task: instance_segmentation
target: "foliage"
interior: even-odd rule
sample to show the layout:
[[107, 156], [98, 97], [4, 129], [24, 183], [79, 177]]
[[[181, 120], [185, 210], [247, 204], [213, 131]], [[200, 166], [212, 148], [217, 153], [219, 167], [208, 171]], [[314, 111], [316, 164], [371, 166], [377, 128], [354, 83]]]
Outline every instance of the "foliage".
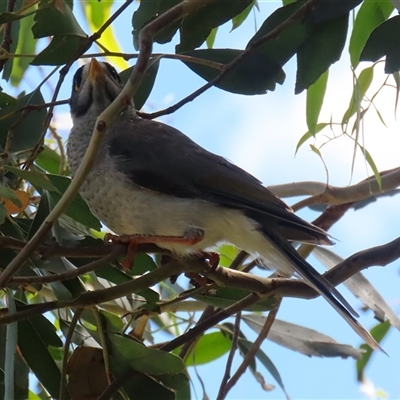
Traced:
[[[359, 379], [371, 355], [310, 329], [273, 319], [273, 311], [282, 299], [271, 290], [270, 280], [251, 273], [256, 263], [237, 249], [224, 245], [220, 247], [220, 267], [209, 272], [204, 260], [182, 261], [158, 254], [160, 249], [143, 245], [138, 250], [131, 270], [123, 271], [118, 267], [126, 252], [125, 245], [104, 245], [101, 223], [92, 214], [80, 195], [72, 192], [63, 144], [52, 118], [56, 105], [68, 103], [58, 99], [60, 87], [72, 64], [96, 44], [104, 57], [120, 52], [112, 27], [119, 14], [126, 12], [131, 0], [118, 4], [83, 1], [79, 3], [93, 32], [89, 36], [80, 25], [71, 0], [0, 1], [1, 46], [0, 65], [4, 79], [17, 87], [27, 76], [27, 68], [55, 67], [32, 92], [15, 97], [0, 91], [0, 233], [1, 282], [3, 311], [0, 320], [0, 398], [93, 398], [134, 399], [139, 392], [142, 398], [191, 399], [188, 367], [212, 362], [223, 355], [238, 350], [255, 378], [264, 389], [268, 388], [257, 361], [269, 372], [287, 396], [282, 378], [273, 362], [261, 348], [253, 345], [239, 326], [242, 319], [256, 333], [294, 351], [311, 356], [364, 358], [358, 364]], [[138, 109], [144, 105], [155, 83], [162, 58], [172, 58], [184, 64], [208, 83], [171, 109], [148, 115], [141, 113], [147, 118], [173, 112], [212, 86], [237, 94], [252, 95], [263, 94], [285, 83], [284, 65], [295, 56], [297, 60], [295, 94], [307, 91], [306, 119], [308, 130], [299, 140], [297, 149], [327, 128], [340, 130], [340, 134], [352, 138], [375, 175], [365, 182], [335, 192], [328, 187], [304, 200], [303, 206], [321, 203], [332, 205], [320, 215], [325, 230], [341, 216], [334, 211], [338, 204], [349, 208], [396, 190], [400, 182], [398, 170], [379, 172], [369, 152], [359, 140], [360, 126], [383, 86], [394, 85], [398, 94], [400, 86], [399, 16], [391, 16], [394, 7], [389, 0], [351, 0], [339, 2], [307, 0], [287, 1], [268, 16], [244, 48], [213, 49], [213, 42], [221, 24], [229, 23], [237, 30], [258, 6], [256, 0], [191, 2], [142, 0], [132, 16], [132, 42], [136, 50], [143, 49], [141, 44], [143, 28], [179, 10], [154, 31], [154, 41], [162, 45], [174, 40], [176, 52], [152, 57], [133, 98]], [[347, 41], [354, 75], [353, 94], [341, 121], [318, 121], [329, 79], [329, 68], [342, 57]], [[380, 341], [392, 325], [400, 327], [399, 320], [371, 285], [358, 277], [352, 290], [385, 322], [373, 329]], [[370, 91], [376, 65], [383, 56], [388, 77], [374, 93]], [[307, 292], [306, 284], [276, 280], [283, 294]], [[51, 100], [44, 97], [43, 88], [48, 78], [57, 70], [61, 74]], [[327, 266], [339, 265], [343, 274], [350, 266], [327, 251], [318, 255]], [[354, 275], [371, 264], [371, 251], [365, 250], [352, 265]], [[400, 247], [393, 241], [375, 256], [388, 262], [398, 258], [387, 250]], [[29, 372], [35, 374], [41, 392], [36, 396], [29, 389]], [[228, 394], [230, 380], [221, 383], [220, 400]], [[135, 72], [131, 66], [120, 73], [124, 83]], [[120, 54], [119, 67], [125, 67], [127, 59], [139, 56]], [[192, 279], [188, 288], [186, 280], [173, 281], [182, 272]], [[160, 344], [156, 330], [164, 332], [169, 341]], [[220, 322], [237, 313], [236, 324]], [[322, 157], [319, 149], [312, 144], [313, 150]], [[263, 328], [274, 321], [267, 333]]]

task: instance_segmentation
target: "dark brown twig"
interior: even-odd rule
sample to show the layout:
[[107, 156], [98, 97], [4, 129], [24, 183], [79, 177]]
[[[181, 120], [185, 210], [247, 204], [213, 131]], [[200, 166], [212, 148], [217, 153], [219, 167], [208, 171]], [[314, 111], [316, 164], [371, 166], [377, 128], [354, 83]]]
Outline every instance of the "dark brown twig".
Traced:
[[232, 344], [231, 349], [229, 353], [225, 369], [224, 375], [221, 382], [219, 391], [217, 396], [217, 400], [220, 400], [224, 398], [227, 391], [226, 387], [229, 380], [231, 376], [231, 372], [234, 356], [237, 350], [240, 328], [241, 317], [242, 313], [239, 311], [236, 315], [233, 334], [232, 335]]
[[239, 379], [244, 373], [259, 350], [263, 342], [267, 336], [276, 317], [282, 299], [280, 299], [277, 304], [276, 308], [270, 311], [263, 327], [257, 338], [249, 350], [245, 357], [243, 361], [236, 372], [232, 377], [227, 383], [221, 396], [222, 397], [218, 397], [218, 400], [223, 400]]
[[280, 33], [294, 22], [302, 18], [307, 11], [317, 0], [308, 0], [296, 11], [274, 29], [258, 40], [249, 44], [247, 48], [237, 57], [229, 63], [224, 65], [221, 72], [213, 79], [174, 105], [160, 111], [143, 115], [144, 118], [151, 119], [157, 118], [163, 115], [171, 114], [179, 109], [186, 104], [192, 101], [198, 97], [203, 93], [220, 82], [225, 75], [226, 75], [241, 61], [252, 51], [266, 42], [277, 37]]
[[[11, 37], [12, 29], [12, 22], [7, 22], [4, 29], [3, 41], [1, 45], [1, 48], [5, 50], [5, 51], [9, 53], [11, 48], [12, 40], [12, 35]], [[8, 0], [7, 3], [7, 12], [11, 13], [14, 11], [14, 7], [16, 2], [16, 0]], [[0, 72], [3, 70], [4, 66], [8, 60], [8, 58], [5, 58], [0, 60]]]

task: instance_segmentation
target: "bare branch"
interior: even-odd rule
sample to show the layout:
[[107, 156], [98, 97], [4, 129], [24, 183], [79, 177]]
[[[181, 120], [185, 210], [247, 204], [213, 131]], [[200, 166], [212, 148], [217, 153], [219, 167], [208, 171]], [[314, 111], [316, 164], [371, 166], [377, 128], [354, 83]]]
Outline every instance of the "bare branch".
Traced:
[[340, 187], [328, 185], [320, 182], [301, 182], [289, 184], [269, 186], [268, 188], [280, 197], [289, 197], [301, 195], [311, 195], [311, 197], [304, 199], [291, 207], [296, 211], [309, 205], [322, 204], [339, 205], [341, 204], [360, 201], [392, 190], [400, 186], [400, 166], [393, 169], [381, 172], [381, 188], [376, 180], [374, 175], [354, 185], [346, 187]]

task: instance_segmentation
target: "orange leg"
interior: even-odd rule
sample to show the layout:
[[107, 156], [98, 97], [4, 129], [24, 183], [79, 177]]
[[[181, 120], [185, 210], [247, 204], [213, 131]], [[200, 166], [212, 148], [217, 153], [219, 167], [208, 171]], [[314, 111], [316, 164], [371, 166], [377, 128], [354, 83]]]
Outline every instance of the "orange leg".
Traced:
[[127, 270], [131, 268], [137, 248], [138, 244], [161, 243], [171, 243], [186, 244], [189, 246], [196, 244], [204, 239], [204, 232], [199, 229], [190, 229], [185, 232], [183, 236], [169, 236], [147, 235], [135, 234], [118, 236], [108, 233], [104, 237], [105, 242], [110, 243], [119, 243], [128, 244], [127, 256], [122, 263], [123, 270]]

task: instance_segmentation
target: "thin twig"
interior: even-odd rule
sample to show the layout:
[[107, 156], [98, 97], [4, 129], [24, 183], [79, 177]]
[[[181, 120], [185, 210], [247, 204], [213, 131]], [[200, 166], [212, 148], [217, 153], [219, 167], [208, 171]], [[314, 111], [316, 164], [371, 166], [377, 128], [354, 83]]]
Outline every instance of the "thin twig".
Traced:
[[[165, 267], [156, 269], [134, 280], [109, 288], [81, 294], [77, 299], [69, 301], [57, 301], [19, 307], [17, 314], [0, 317], [0, 324], [6, 324], [64, 307], [85, 307], [110, 301], [144, 289], [152, 286], [166, 279], [171, 276], [178, 275], [184, 272], [194, 272], [205, 275], [210, 279], [216, 282], [221, 286], [241, 288], [253, 293], [227, 308], [218, 312], [202, 323], [162, 347], [164, 351], [169, 351], [184, 344], [229, 316], [234, 314], [259, 301], [269, 299], [272, 295], [276, 298], [287, 297], [310, 299], [320, 296], [317, 292], [301, 280], [285, 278], [264, 278], [221, 267], [210, 269], [206, 262], [199, 260], [183, 263], [178, 261], [169, 263]], [[335, 286], [340, 284], [358, 272], [372, 266], [384, 266], [400, 258], [400, 237], [386, 244], [365, 250], [353, 255], [323, 274], [327, 280]], [[1, 309], [0, 316], [8, 313], [7, 309]]]
[[[11, 46], [12, 42], [12, 22], [9, 22], [5, 25], [3, 37], [3, 41], [1, 45], [2, 50], [3, 50], [7, 53], [11, 52], [10, 51]], [[8, 0], [7, 2], [7, 6], [6, 11], [10, 13], [14, 12], [14, 8], [16, 1], [17, 0]], [[0, 62], [0, 71], [2, 71], [6, 62], [9, 60], [7, 59], [1, 59]]]
[[223, 320], [231, 316], [255, 303], [259, 300], [259, 295], [252, 293], [247, 296], [239, 301], [224, 309], [219, 311], [190, 330], [184, 334], [172, 340], [166, 344], [161, 347], [160, 346], [160, 350], [167, 351], [171, 351], [176, 348], [192, 340], [204, 332], [217, 324]]
[[335, 187], [325, 185], [325, 190], [301, 201], [292, 206], [292, 210], [296, 211], [307, 206], [318, 204], [326, 204], [337, 205], [359, 201], [390, 191], [400, 186], [400, 167], [399, 167], [379, 173], [381, 177], [381, 183], [380, 186], [374, 175], [354, 185], [346, 187]]
[[183, 106], [195, 99], [210, 88], [214, 86], [221, 81], [223, 77], [227, 75], [233, 68], [259, 46], [272, 39], [277, 37], [280, 33], [294, 22], [300, 19], [313, 4], [316, 0], [307, 0], [301, 7], [274, 29], [258, 40], [249, 44], [245, 50], [237, 57], [229, 63], [224, 65], [223, 69], [217, 76], [195, 91], [174, 105], [162, 110], [146, 115], [146, 118], [151, 119], [157, 118], [163, 115], [170, 114], [176, 111]]
[[66, 379], [67, 367], [68, 361], [69, 349], [75, 329], [81, 314], [83, 310], [82, 308], [78, 308], [75, 312], [70, 324], [66, 337], [64, 347], [62, 364], [60, 384], [59, 399], [62, 400], [66, 387]]
[[249, 365], [253, 361], [256, 354], [259, 350], [263, 342], [267, 336], [269, 332], [279, 310], [280, 305], [282, 298], [277, 303], [276, 308], [270, 311], [264, 325], [259, 334], [257, 338], [253, 344], [250, 348], [243, 361], [236, 372], [228, 382], [225, 387], [223, 394], [218, 400], [223, 400], [239, 379], [244, 373]]
[[237, 350], [240, 328], [241, 317], [242, 313], [238, 312], [236, 315], [233, 333], [232, 338], [232, 343], [230, 352], [226, 363], [224, 375], [221, 382], [219, 391], [217, 396], [217, 400], [221, 400], [225, 397], [225, 393], [227, 393], [226, 386], [230, 378], [230, 377], [234, 356]]
[[[152, 39], [155, 34], [163, 28], [177, 19], [182, 17], [206, 5], [209, 1], [198, 2], [190, 1], [185, 1], [173, 7], [143, 28], [140, 34], [140, 53], [136, 64], [128, 81], [122, 91], [107, 109], [97, 118], [90, 144], [74, 178], [62, 197], [25, 247], [11, 262], [6, 268], [0, 276], [0, 288], [4, 288], [13, 276], [34, 251], [51, 229], [56, 220], [60, 217], [83, 183], [86, 177], [93, 165], [104, 134], [105, 135], [107, 128], [115, 116], [121, 112], [131, 100], [145, 73], [152, 48]], [[58, 93], [65, 75], [72, 64], [71, 60], [60, 72], [60, 78], [56, 87], [55, 97]], [[134, 0], [126, 0], [126, 3], [109, 19], [114, 21], [116, 14], [118, 15]], [[52, 114], [53, 109], [50, 107], [45, 125], [46, 130], [50, 122], [49, 118]], [[109, 23], [108, 20], [98, 32], [102, 32], [102, 28]], [[96, 35], [92, 35], [93, 40], [97, 39]], [[88, 48], [84, 47], [82, 53]], [[53, 96], [53, 102], [56, 98]], [[82, 54], [77, 54], [78, 57]]]
[[42, 284], [61, 281], [68, 280], [95, 270], [103, 267], [120, 256], [126, 253], [126, 246], [121, 245], [112, 251], [112, 252], [100, 259], [87, 264], [83, 266], [67, 272], [45, 276], [25, 276], [13, 277], [10, 282], [16, 284], [25, 284], [42, 283]]

